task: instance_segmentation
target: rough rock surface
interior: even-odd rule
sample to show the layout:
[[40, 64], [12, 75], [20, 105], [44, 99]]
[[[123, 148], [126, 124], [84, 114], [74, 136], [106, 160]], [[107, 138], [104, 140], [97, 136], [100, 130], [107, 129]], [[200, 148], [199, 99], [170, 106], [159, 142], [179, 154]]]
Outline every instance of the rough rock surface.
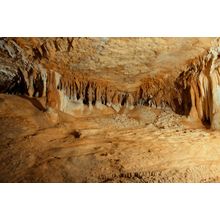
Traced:
[[77, 117], [59, 112], [59, 122], [51, 122], [51, 113], [40, 110], [40, 104], [31, 100], [19, 96], [0, 94], [0, 182], [220, 182], [220, 164], [219, 131], [214, 131], [202, 128], [186, 120], [185, 116], [180, 116], [169, 110], [164, 110], [142, 106], [121, 114], [112, 114], [104, 115], [94, 111], [92, 115]]
[[0, 106], [0, 182], [216, 182], [220, 182], [219, 137], [220, 121], [220, 45], [218, 39], [208, 38], [0, 38], [0, 94]]
[[[203, 78], [204, 72], [209, 75], [213, 75], [212, 71], [207, 63], [213, 62], [217, 63], [218, 57], [218, 45], [210, 38], [6, 38], [0, 40], [0, 46], [1, 52], [6, 58], [1, 60], [2, 65], [5, 66], [4, 61], [13, 63], [13, 66], [6, 78], [4, 74], [8, 72], [2, 68], [2, 82], [6, 82], [5, 87], [0, 87], [2, 91], [6, 91], [10, 93], [20, 93], [27, 94], [31, 97], [46, 97], [47, 108], [50, 108], [74, 114], [74, 110], [84, 109], [86, 104], [91, 110], [94, 106], [101, 109], [105, 106], [111, 107], [118, 113], [123, 106], [131, 109], [135, 106], [140, 105], [144, 105], [162, 108], [170, 107], [175, 112], [179, 114], [189, 115], [192, 107], [192, 113], [194, 110], [195, 103], [194, 96], [196, 93], [194, 84], [198, 83], [198, 78]], [[199, 116], [202, 121], [212, 121], [218, 115], [213, 116], [209, 113], [201, 114], [201, 107], [205, 112], [209, 111], [203, 107], [196, 106]], [[215, 103], [218, 102], [216, 97], [214, 89], [212, 93], [208, 92]], [[18, 87], [7, 82], [12, 82], [12, 77], [20, 85], [19, 89], [15, 90]], [[217, 71], [217, 67], [213, 64], [213, 68]], [[213, 121], [213, 127], [218, 127]], [[194, 83], [191, 78], [195, 78]]]

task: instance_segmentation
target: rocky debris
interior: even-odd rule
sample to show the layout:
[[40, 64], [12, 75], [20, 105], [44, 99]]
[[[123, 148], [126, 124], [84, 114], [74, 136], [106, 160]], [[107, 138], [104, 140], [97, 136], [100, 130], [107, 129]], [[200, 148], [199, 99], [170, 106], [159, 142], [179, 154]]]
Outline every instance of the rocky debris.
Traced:
[[97, 117], [96, 122], [103, 124], [103, 126], [108, 127], [118, 128], [119, 129], [132, 127], [136, 127], [140, 126], [140, 122], [139, 121], [132, 118], [128, 117], [128, 115], [124, 114], [117, 114], [112, 116], [104, 118], [98, 118]]
[[174, 114], [174, 112], [170, 111], [165, 111], [161, 113], [154, 122], [153, 124], [158, 128], [163, 129], [168, 129], [166, 128], [173, 129], [184, 129], [184, 127], [181, 122], [182, 117], [178, 115]]
[[[117, 182], [118, 183], [172, 183], [189, 182], [193, 183], [197, 182], [204, 183], [218, 183], [219, 181], [219, 176], [217, 175], [212, 174], [211, 177], [205, 178], [204, 172], [207, 168], [196, 167], [190, 168], [183, 168], [179, 170], [174, 168], [169, 170], [157, 170], [151, 171], [153, 170], [146, 171], [126, 172], [116, 173], [109, 175], [102, 175], [98, 176], [99, 182], [105, 183], [106, 182], [113, 183]], [[199, 181], [198, 179], [199, 176]]]

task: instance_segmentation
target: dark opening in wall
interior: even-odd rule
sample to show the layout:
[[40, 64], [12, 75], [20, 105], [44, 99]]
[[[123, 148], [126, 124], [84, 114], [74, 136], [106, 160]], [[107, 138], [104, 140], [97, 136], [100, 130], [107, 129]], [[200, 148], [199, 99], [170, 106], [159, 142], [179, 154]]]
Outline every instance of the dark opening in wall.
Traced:
[[85, 95], [83, 101], [84, 104], [88, 105], [89, 103], [89, 85], [88, 83], [85, 89]]
[[1, 71], [0, 84], [0, 92], [5, 93], [12, 94], [16, 94], [21, 95], [28, 94], [27, 86], [23, 75], [20, 69], [18, 69], [17, 72], [13, 73]]
[[210, 118], [204, 118], [202, 121], [203, 125], [207, 128], [209, 129], [211, 127], [211, 123]]
[[43, 93], [44, 88], [43, 81], [40, 74], [38, 74], [36, 78], [35, 80], [34, 78], [34, 92], [33, 96], [36, 97], [40, 97], [44, 94]]
[[176, 80], [175, 83], [175, 87], [176, 91], [173, 100], [173, 105], [174, 103], [173, 109], [177, 114], [184, 115], [188, 116], [191, 110], [192, 106], [191, 96], [190, 91], [191, 85], [189, 84], [185, 85], [186, 77], [185, 73], [183, 71]]
[[34, 59], [38, 59], [41, 60], [42, 56], [39, 50], [37, 49], [39, 48], [33, 48], [34, 55]]
[[84, 97], [83, 102], [86, 106], [87, 105], [89, 104], [89, 99], [87, 93]]
[[121, 104], [123, 107], [126, 103], [127, 99], [127, 95], [122, 95], [122, 99]]
[[80, 95], [78, 91], [77, 93], [77, 97], [76, 95], [77, 99], [78, 101], [80, 99]]

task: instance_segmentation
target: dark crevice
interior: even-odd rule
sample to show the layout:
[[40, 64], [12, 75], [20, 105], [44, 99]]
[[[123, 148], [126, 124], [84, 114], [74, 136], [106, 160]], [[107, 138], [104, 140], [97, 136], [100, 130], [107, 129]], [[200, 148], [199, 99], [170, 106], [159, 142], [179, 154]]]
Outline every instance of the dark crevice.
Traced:
[[38, 48], [33, 48], [34, 56], [34, 57], [32, 58], [41, 60], [42, 56]]
[[4, 93], [13, 94], [17, 94], [21, 95], [28, 94], [27, 86], [23, 75], [20, 69], [18, 69], [16, 73], [13, 75], [15, 75], [12, 79], [7, 77], [8, 73], [1, 72], [2, 75], [5, 75], [4, 79], [1, 83], [0, 81], [0, 92]]
[[127, 99], [127, 95], [123, 95], [122, 98], [121, 104], [123, 107], [126, 103]]
[[46, 109], [36, 98], [32, 98], [27, 96], [20, 96], [20, 97], [29, 101], [30, 103], [31, 101], [31, 104], [41, 111], [46, 111]]
[[43, 81], [40, 74], [38, 74], [36, 78], [35, 80], [34, 78], [34, 92], [33, 96], [36, 97], [42, 97], [43, 93], [44, 87]]

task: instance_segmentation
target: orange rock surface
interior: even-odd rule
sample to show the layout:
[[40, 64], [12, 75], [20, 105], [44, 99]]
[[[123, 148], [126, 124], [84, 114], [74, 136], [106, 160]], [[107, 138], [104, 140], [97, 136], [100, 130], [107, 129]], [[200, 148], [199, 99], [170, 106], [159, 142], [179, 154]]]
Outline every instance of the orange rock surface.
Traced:
[[209, 38], [0, 38], [0, 92], [5, 94], [0, 94], [0, 138], [1, 142], [0, 159], [1, 166], [0, 173], [0, 181], [5, 182], [146, 182], [202, 182], [219, 181], [218, 136], [218, 131], [212, 131], [220, 129], [220, 81], [219, 77], [220, 53], [219, 39]]

